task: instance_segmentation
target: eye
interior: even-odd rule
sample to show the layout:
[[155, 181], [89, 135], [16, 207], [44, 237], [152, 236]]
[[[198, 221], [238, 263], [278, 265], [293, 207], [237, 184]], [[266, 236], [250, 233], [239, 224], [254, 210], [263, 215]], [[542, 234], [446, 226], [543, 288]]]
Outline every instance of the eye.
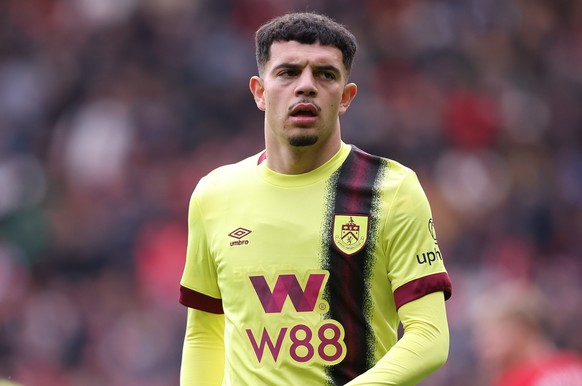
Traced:
[[293, 69], [285, 69], [277, 73], [277, 76], [287, 78], [296, 76], [298, 73], [298, 71]]
[[332, 80], [336, 79], [336, 75], [334, 72], [330, 71], [321, 71], [316, 75], [320, 78], [326, 80]]

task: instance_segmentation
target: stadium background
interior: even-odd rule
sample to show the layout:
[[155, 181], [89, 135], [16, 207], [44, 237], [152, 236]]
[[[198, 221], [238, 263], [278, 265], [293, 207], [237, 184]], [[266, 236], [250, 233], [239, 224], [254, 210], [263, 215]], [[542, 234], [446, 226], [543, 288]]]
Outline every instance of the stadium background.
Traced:
[[342, 123], [345, 140], [371, 152], [396, 159], [416, 170], [433, 205], [441, 247], [456, 290], [448, 305], [452, 344], [448, 364], [423, 385], [479, 385], [480, 380], [470, 334], [471, 299], [490, 287], [513, 278], [528, 278], [551, 297], [549, 333], [560, 346], [582, 350], [582, 279], [582, 3], [574, 0], [361, 0], [278, 1], [274, 0], [199, 1], [189, 0], [7, 0], [0, 2], [0, 375], [28, 386], [118, 385], [164, 386], [177, 384], [185, 311], [178, 303], [178, 281], [185, 254], [187, 200], [197, 180], [212, 168], [262, 149], [262, 115], [255, 107], [247, 86], [248, 78], [255, 73], [253, 31], [268, 18], [290, 10], [323, 11], [351, 28], [359, 40], [360, 48], [352, 77], [361, 91]]

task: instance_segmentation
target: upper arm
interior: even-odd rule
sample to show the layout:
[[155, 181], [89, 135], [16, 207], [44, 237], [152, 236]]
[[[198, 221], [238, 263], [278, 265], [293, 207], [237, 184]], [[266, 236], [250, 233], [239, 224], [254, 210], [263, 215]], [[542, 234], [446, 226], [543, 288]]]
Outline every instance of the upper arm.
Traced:
[[[205, 225], [205, 215], [202, 209], [204, 201], [204, 180], [202, 180], [195, 190], [190, 201], [188, 216], [188, 240], [186, 254], [186, 260], [180, 284], [187, 292], [197, 293], [212, 300], [212, 298], [220, 300], [221, 296], [218, 284], [218, 277], [215, 262], [209, 244], [208, 234]], [[190, 307], [197, 308], [196, 304], [184, 304]], [[212, 309], [201, 308], [201, 309], [212, 312]]]
[[427, 198], [416, 175], [411, 171], [403, 174], [389, 205], [385, 223], [386, 237], [387, 275], [393, 286], [395, 303], [398, 308], [410, 301], [420, 298], [433, 292], [442, 291], [446, 298], [451, 297], [452, 286], [444, 264], [443, 258], [438, 243], [430, 206]]

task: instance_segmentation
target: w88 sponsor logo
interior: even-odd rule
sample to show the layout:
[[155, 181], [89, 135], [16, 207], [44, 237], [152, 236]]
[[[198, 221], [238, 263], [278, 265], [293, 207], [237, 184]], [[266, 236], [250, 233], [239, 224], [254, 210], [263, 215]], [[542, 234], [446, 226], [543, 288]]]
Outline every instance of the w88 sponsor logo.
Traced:
[[[279, 360], [281, 351], [287, 352], [290, 359], [298, 363], [322, 362], [328, 365], [339, 363], [346, 356], [346, 346], [344, 342], [345, 330], [336, 320], [324, 320], [315, 326], [300, 323], [293, 325], [280, 327], [275, 330], [269, 330], [263, 326], [261, 331], [245, 330], [250, 343], [260, 364], [264, 361], [266, 349], [271, 353], [270, 357], [276, 364]], [[328, 304], [322, 297], [323, 290], [329, 274], [326, 270], [309, 273], [302, 286], [295, 274], [284, 274], [278, 275], [271, 286], [264, 276], [253, 276], [249, 277], [259, 301], [265, 313], [270, 314], [280, 314], [283, 310], [288, 298], [296, 313], [324, 313], [328, 308]]]
[[246, 332], [259, 364], [268, 359], [265, 358], [265, 352], [267, 348], [271, 356], [269, 357], [276, 363], [280, 360], [279, 354], [283, 351], [288, 354], [291, 359], [297, 363], [306, 364], [314, 361], [323, 363], [327, 365], [332, 365], [341, 362], [344, 358], [346, 354], [346, 346], [344, 342], [344, 329], [336, 320], [325, 320], [314, 327], [303, 324], [297, 324], [291, 327], [285, 327], [279, 328], [272, 336], [264, 327], [259, 339], [251, 329], [246, 329]]

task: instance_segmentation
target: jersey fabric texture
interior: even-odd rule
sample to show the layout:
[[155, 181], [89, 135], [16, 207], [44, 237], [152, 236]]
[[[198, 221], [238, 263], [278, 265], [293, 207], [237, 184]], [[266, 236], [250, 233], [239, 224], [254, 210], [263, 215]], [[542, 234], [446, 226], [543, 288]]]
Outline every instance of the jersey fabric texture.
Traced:
[[397, 311], [400, 306], [430, 293], [442, 291], [449, 299], [452, 288], [438, 245], [428, 201], [414, 172], [394, 161], [370, 155], [343, 142], [340, 151], [321, 167], [301, 175], [283, 175], [268, 169], [261, 154], [215, 170], [201, 180], [194, 191], [190, 204], [187, 258], [181, 282], [180, 302], [189, 307], [225, 316], [225, 356], [224, 385], [253, 384], [295, 384], [342, 385], [372, 367], [397, 342], [399, 321]]

